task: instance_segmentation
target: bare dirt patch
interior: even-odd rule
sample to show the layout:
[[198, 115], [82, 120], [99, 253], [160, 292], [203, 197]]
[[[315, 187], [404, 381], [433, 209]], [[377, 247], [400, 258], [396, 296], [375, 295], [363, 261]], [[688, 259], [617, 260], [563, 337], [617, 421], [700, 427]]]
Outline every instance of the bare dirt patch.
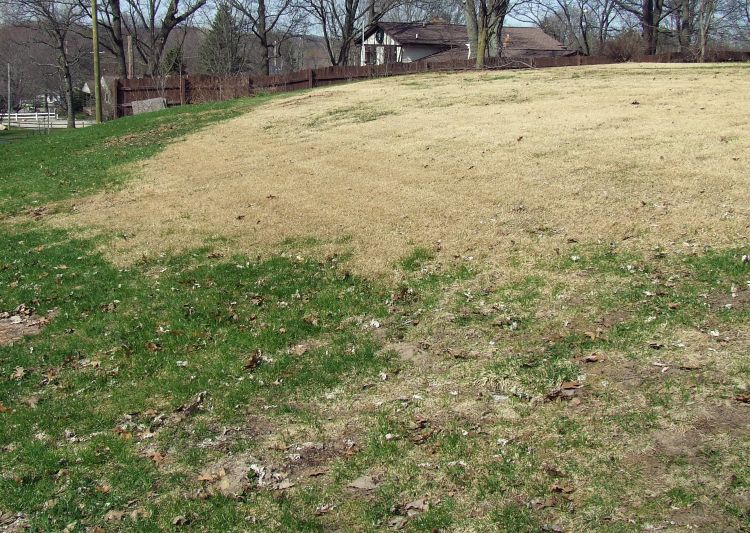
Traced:
[[21, 305], [11, 312], [4, 312], [0, 313], [0, 347], [12, 345], [16, 341], [26, 336], [39, 334], [43, 328], [49, 324], [57, 314], [58, 310], [52, 310], [43, 316], [38, 315], [34, 309]]
[[715, 292], [708, 295], [706, 301], [711, 310], [720, 310], [724, 309], [745, 310], [750, 304], [750, 289], [746, 288], [741, 288], [734, 287], [728, 292]]
[[580, 244], [616, 242], [627, 248], [689, 251], [705, 245], [718, 246], [746, 242], [750, 177], [746, 171], [750, 140], [744, 132], [750, 123], [749, 82], [746, 66], [720, 65], [706, 70], [683, 65], [627, 65], [578, 68], [573, 78], [570, 69], [514, 72], [497, 81], [482, 73], [421, 76], [425, 89], [404, 86], [405, 78], [386, 79], [331, 88], [269, 104], [248, 115], [211, 128], [171, 146], [141, 167], [142, 180], [120, 192], [100, 194], [76, 204], [76, 213], [57, 222], [129, 235], [107, 246], [107, 253], [122, 264], [149, 254], [192, 247], [211, 237], [228, 237], [233, 248], [255, 253], [270, 249], [286, 238], [314, 236], [329, 249], [353, 251], [351, 262], [358, 271], [374, 275], [391, 270], [395, 261], [419, 245], [432, 249], [439, 240], [438, 261], [481, 257], [500, 263], [521, 246], [530, 257], [556, 254], [574, 240]]

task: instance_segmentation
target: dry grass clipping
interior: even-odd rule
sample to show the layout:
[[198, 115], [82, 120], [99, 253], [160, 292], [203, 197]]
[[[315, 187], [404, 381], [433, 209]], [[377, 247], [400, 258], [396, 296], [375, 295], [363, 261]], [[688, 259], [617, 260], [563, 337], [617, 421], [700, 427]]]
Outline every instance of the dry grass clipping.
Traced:
[[57, 224], [125, 233], [130, 238], [111, 244], [106, 251], [117, 263], [126, 263], [142, 255], [182, 250], [214, 237], [228, 238], [228, 248], [253, 254], [270, 250], [285, 238], [314, 236], [329, 247], [351, 250], [354, 269], [373, 276], [392, 270], [394, 262], [418, 245], [439, 249], [441, 259], [472, 256], [500, 265], [514, 249], [522, 249], [530, 257], [549, 254], [572, 238], [581, 243], [622, 241], [631, 248], [738, 245], [747, 241], [748, 227], [750, 128], [750, 69], [745, 65], [632, 65], [399, 77], [324, 89], [271, 103], [244, 116], [210, 128], [172, 145], [136, 170], [144, 177], [120, 192], [98, 194], [77, 203], [75, 214], [57, 220]]

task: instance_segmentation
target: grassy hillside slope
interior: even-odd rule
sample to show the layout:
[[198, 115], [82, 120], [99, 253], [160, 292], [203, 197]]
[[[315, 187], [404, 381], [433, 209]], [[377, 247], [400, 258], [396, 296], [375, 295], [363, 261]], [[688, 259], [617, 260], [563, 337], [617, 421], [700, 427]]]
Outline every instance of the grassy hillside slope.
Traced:
[[541, 71], [414, 76], [354, 84], [287, 96], [183, 108], [0, 146], [0, 313], [0, 401], [0, 528], [73, 531], [242, 530], [574, 531], [733, 530], [750, 527], [750, 276], [748, 233], [748, 67], [744, 65], [627, 65]]

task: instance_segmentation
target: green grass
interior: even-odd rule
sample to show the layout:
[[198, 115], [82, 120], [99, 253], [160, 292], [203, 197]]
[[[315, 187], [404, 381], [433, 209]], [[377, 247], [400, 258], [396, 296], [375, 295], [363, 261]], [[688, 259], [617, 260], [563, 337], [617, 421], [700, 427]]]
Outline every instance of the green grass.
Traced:
[[[32, 229], [1, 235], [0, 309], [12, 309], [21, 302], [34, 304], [41, 313], [56, 307], [61, 314], [43, 335], [2, 350], [0, 372], [6, 385], [0, 389], [0, 402], [14, 411], [3, 414], [0, 446], [13, 445], [14, 451], [0, 456], [3, 471], [13, 475], [0, 481], [0, 501], [14, 509], [33, 509], [53, 498], [59, 502], [36, 523], [42, 528], [61, 529], [73, 520], [96, 520], [104, 505], [121, 506], [130, 499], [144, 499], [158, 476], [148, 460], [138, 456], [132, 443], [125, 442], [114, 432], [127, 413], [138, 413], [150, 409], [168, 414], [202, 390], [207, 392], [214, 423], [238, 425], [263, 405], [274, 403], [272, 411], [300, 419], [316, 420], [318, 415], [295, 407], [300, 400], [360, 375], [372, 375], [389, 363], [375, 354], [374, 343], [354, 324], [342, 328], [344, 319], [361, 314], [382, 319], [384, 296], [326, 263], [300, 262], [279, 258], [258, 263], [241, 256], [219, 262], [205, 258], [206, 250], [156, 263], [144, 263], [129, 271], [118, 271], [91, 250], [93, 243], [71, 240], [62, 232], [37, 231]], [[159, 442], [164, 448], [189, 447], [197, 436], [174, 429], [160, 435]], [[287, 348], [310, 338], [325, 337], [328, 343], [301, 356], [287, 353]], [[64, 503], [65, 498], [75, 501], [80, 490], [92, 496], [85, 511]], [[268, 358], [250, 373], [244, 365], [258, 350]], [[54, 479], [62, 463], [71, 482], [62, 492]], [[87, 438], [84, 444], [65, 446], [65, 431]], [[113, 487], [110, 495], [96, 495], [95, 486], [103, 478]], [[39, 382], [49, 371], [58, 374], [53, 384], [41, 388]], [[26, 370], [20, 381], [6, 380], [18, 366]], [[36, 409], [22, 403], [30, 395], [39, 395]], [[144, 274], [164, 270], [157, 279]], [[106, 457], [97, 457], [97, 450], [107, 448]], [[106, 305], [118, 301], [113, 310]]]
[[258, 96], [251, 98], [193, 106], [178, 107], [152, 113], [117, 120], [93, 127], [74, 130], [61, 130], [49, 135], [36, 135], [24, 141], [0, 145], [0, 215], [12, 215], [33, 207], [90, 193], [103, 188], [118, 187], [129, 177], [123, 166], [154, 155], [168, 143], [212, 123], [237, 116], [269, 100], [272, 96]]
[[[20, 128], [13, 128], [9, 130], [0, 130], [0, 141], [6, 141], [8, 142], [32, 136], [39, 135], [48, 135], [45, 133], [41, 133], [37, 131], [32, 129]], [[50, 134], [55, 134], [54, 132], [58, 130], [52, 130]]]
[[[55, 309], [58, 315], [41, 333], [0, 349], [0, 517], [23, 511], [32, 531], [104, 529], [147, 531], [190, 529], [198, 530], [381, 531], [402, 520], [406, 531], [450, 530], [509, 531], [569, 530], [634, 531], [670, 520], [676, 510], [705, 506], [725, 530], [750, 526], [743, 498], [750, 486], [747, 435], [707, 423], [700, 430], [705, 441], [679, 454], [654, 441], [654, 435], [724, 405], [716, 414], [719, 423], [749, 385], [750, 365], [739, 343], [750, 319], [750, 306], [707, 308], [711, 299], [746, 289], [750, 274], [741, 249], [709, 250], [695, 255], [625, 252], [611, 246], [573, 246], [556, 260], [525, 267], [523, 252], [509, 261], [507, 277], [462, 263], [442, 268], [431, 249], [417, 246], [397, 264], [398, 282], [360, 279], [346, 271], [345, 260], [299, 259], [294, 251], [320, 244], [314, 237], [289, 239], [279, 243], [279, 254], [263, 258], [213, 252], [228, 245], [221, 238], [179, 255], [146, 257], [127, 268], [117, 268], [98, 252], [108, 239], [88, 240], [17, 214], [122, 184], [129, 178], [125, 165], [150, 156], [195, 129], [249, 111], [269, 97], [173, 109], [86, 129], [18, 139], [0, 149], [0, 312], [25, 304], [42, 314]], [[306, 442], [324, 442], [326, 474], [314, 478], [296, 477], [292, 490], [276, 491], [256, 484], [239, 498], [201, 495], [200, 471], [219, 459], [247, 454], [279, 471], [294, 468], [294, 446]], [[680, 368], [685, 331], [707, 336], [716, 329], [730, 338], [705, 345], [701, 369]], [[565, 381], [582, 381], [580, 405], [546, 397]], [[153, 425], [160, 414], [168, 418], [205, 390], [202, 407], [176, 424]], [[404, 362], [386, 343], [418, 344], [430, 357]], [[363, 474], [375, 476], [378, 487], [366, 494], [346, 487]], [[343, 107], [334, 119], [369, 120], [370, 114]], [[406, 504], [427, 497], [430, 508], [408, 515]], [[595, 364], [580, 361], [593, 351], [608, 358]], [[122, 521], [107, 521], [109, 511], [125, 511]], [[426, 429], [414, 423], [426, 416]], [[713, 483], [690, 484], [699, 477]]]

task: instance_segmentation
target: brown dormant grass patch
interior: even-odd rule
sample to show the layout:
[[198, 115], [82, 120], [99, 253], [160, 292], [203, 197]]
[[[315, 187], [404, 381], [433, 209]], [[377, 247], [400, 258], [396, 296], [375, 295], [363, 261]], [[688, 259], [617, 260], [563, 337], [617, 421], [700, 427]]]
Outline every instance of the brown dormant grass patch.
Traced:
[[383, 274], [417, 245], [439, 249], [439, 259], [470, 256], [501, 264], [512, 250], [523, 248], [528, 256], [551, 254], [572, 238], [583, 244], [616, 241], [633, 248], [736, 245], [748, 239], [750, 125], [750, 69], [744, 65], [629, 65], [508, 72], [466, 73], [393, 78], [322, 89], [269, 104], [235, 120], [209, 128], [175, 144], [135, 170], [143, 177], [122, 191], [99, 194], [77, 203], [75, 212], [58, 223], [129, 235], [108, 248], [109, 257], [123, 264], [143, 255], [189, 248], [215, 236], [228, 239], [228, 248], [254, 254], [270, 250], [285, 238], [314, 236], [328, 248], [352, 251], [352, 267], [365, 274]]

